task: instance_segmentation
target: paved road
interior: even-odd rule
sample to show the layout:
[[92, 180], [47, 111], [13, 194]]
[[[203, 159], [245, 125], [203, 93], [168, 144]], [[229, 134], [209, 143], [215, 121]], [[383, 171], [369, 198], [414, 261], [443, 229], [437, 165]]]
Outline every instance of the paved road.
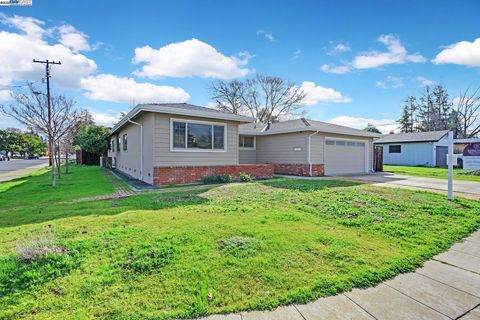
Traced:
[[370, 320], [407, 320], [420, 319], [429, 320], [442, 319], [480, 320], [480, 230], [461, 242], [456, 244], [449, 250], [434, 257], [415, 272], [402, 274], [373, 288], [363, 289], [355, 289], [344, 294], [320, 299], [304, 305], [298, 304], [282, 307], [272, 311], [260, 311], [244, 312], [226, 315], [215, 315], [202, 319], [207, 320], [288, 320], [328, 320], [335, 319], [340, 320], [347, 319]]
[[[349, 179], [359, 180], [380, 186], [404, 188], [416, 190], [422, 190], [445, 194], [447, 193], [447, 180], [443, 179], [397, 175], [389, 173], [377, 173], [373, 174], [347, 177]], [[480, 182], [457, 180], [454, 179], [453, 187], [454, 191], [454, 195], [475, 199], [480, 199]]]
[[0, 182], [5, 182], [25, 175], [29, 173], [37, 170], [47, 165], [48, 163], [48, 159], [28, 160], [21, 160], [13, 159], [10, 161], [0, 161]]

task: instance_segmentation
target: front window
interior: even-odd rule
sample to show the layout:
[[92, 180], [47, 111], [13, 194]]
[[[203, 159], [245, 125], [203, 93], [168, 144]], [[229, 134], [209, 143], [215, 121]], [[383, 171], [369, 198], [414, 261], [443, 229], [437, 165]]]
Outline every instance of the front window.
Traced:
[[389, 153], [401, 153], [401, 145], [390, 145], [389, 148]]
[[255, 148], [255, 138], [254, 136], [240, 135], [239, 138], [239, 146], [240, 148], [253, 149]]
[[181, 121], [172, 121], [172, 126], [171, 130], [172, 138], [172, 149], [202, 150], [209, 151], [207, 150], [218, 151], [225, 150], [225, 141], [226, 129], [224, 124], [214, 124], [197, 122]]
[[127, 134], [124, 134], [123, 137], [123, 150], [125, 150], [126, 152], [127, 148]]

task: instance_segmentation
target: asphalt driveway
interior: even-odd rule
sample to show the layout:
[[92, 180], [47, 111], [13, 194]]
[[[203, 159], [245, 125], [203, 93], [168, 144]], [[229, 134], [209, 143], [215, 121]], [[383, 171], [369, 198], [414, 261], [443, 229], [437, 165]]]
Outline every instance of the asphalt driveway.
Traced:
[[13, 159], [9, 161], [0, 161], [0, 182], [4, 182], [23, 176], [39, 169], [49, 164], [47, 158], [41, 158], [43, 159], [27, 160], [17, 159]]
[[[372, 174], [344, 177], [341, 178], [346, 179], [351, 179], [369, 183], [380, 186], [404, 188], [415, 190], [422, 190], [445, 194], [447, 193], [448, 188], [446, 179], [442, 179], [399, 175], [381, 172]], [[474, 199], [480, 199], [480, 182], [467, 181], [454, 179], [453, 185], [454, 195]]]

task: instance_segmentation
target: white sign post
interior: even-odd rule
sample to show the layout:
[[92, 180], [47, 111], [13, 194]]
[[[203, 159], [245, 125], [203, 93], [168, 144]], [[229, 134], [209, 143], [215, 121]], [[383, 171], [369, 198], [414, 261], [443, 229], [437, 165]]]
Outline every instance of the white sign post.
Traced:
[[453, 200], [453, 148], [453, 132], [449, 130], [448, 137], [448, 198], [449, 200]]

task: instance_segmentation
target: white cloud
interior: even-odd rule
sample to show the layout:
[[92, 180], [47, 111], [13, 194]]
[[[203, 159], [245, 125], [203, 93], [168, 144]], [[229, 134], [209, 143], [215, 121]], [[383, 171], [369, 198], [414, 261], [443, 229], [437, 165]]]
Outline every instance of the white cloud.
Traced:
[[480, 38], [478, 38], [472, 42], [467, 41], [463, 41], [455, 43], [449, 46], [440, 52], [432, 61], [437, 64], [448, 64], [446, 63], [463, 65], [471, 67], [475, 67], [480, 66]]
[[334, 56], [350, 51], [351, 49], [348, 45], [343, 43], [339, 43], [335, 44], [334, 42], [330, 42], [330, 47], [324, 47], [324, 51], [325, 50], [327, 55]]
[[43, 27], [43, 22], [34, 18], [17, 16], [9, 17], [3, 16], [0, 22], [7, 24], [21, 31], [17, 32], [0, 31], [0, 71], [0, 84], [8, 84], [16, 80], [39, 80], [45, 77], [45, 66], [32, 62], [33, 57], [40, 60], [48, 59], [62, 62], [62, 65], [52, 67], [52, 75], [54, 82], [62, 87], [74, 88], [78, 88], [80, 78], [87, 76], [95, 72], [97, 67], [94, 61], [81, 54], [75, 53], [61, 43], [49, 44], [44, 38], [47, 32]]
[[339, 74], [344, 74], [349, 72], [353, 70], [352, 69], [349, 65], [345, 65], [339, 66], [323, 64], [320, 69], [324, 72], [326, 73]]
[[258, 30], [257, 30], [256, 34], [263, 37], [270, 42], [274, 42], [275, 40], [274, 36], [273, 36], [272, 32], [268, 32], [262, 29]]
[[421, 76], [419, 76], [414, 79], [419, 82], [420, 82], [421, 86], [431, 86], [435, 84], [435, 81], [429, 79]]
[[427, 61], [424, 57], [418, 54], [408, 54], [407, 50], [401, 43], [399, 37], [392, 35], [382, 35], [376, 40], [387, 47], [388, 51], [384, 52], [376, 51], [370, 51], [358, 54], [351, 62], [347, 62], [342, 66], [332, 66], [326, 65], [322, 66], [322, 71], [333, 73], [346, 73], [354, 69], [363, 69], [378, 68], [385, 65], [394, 64], [404, 64], [409, 62], [416, 63], [421, 63]]
[[94, 120], [97, 125], [102, 125], [108, 127], [112, 127], [119, 121], [120, 117], [118, 115], [117, 117], [110, 115], [105, 114], [96, 112], [92, 112], [92, 116]]
[[59, 42], [69, 48], [74, 52], [85, 51], [91, 51], [92, 47], [88, 41], [88, 36], [82, 32], [77, 30], [73, 26], [69, 25], [61, 25], [58, 29], [60, 35]]
[[99, 100], [116, 102], [121, 103], [142, 103], [183, 102], [187, 101], [191, 96], [181, 88], [169, 86], [160, 86], [149, 83], [138, 83], [133, 78], [119, 77], [109, 74], [101, 74], [81, 79], [82, 88], [87, 91], [85, 96], [92, 100]]
[[358, 117], [343, 115], [332, 119], [328, 122], [335, 124], [340, 125], [351, 127], [359, 129], [363, 129], [369, 124], [376, 126], [381, 132], [386, 134], [392, 131], [398, 131], [398, 124], [392, 119], [378, 119]]
[[137, 76], [153, 78], [166, 77], [189, 77], [196, 76], [208, 78], [218, 78], [225, 79], [245, 76], [251, 71], [244, 67], [248, 62], [250, 55], [245, 55], [245, 51], [238, 57], [233, 56], [229, 57], [224, 55], [218, 51], [212, 46], [197, 39], [193, 38], [182, 42], [172, 43], [158, 49], [151, 48], [149, 45], [135, 49], [134, 63], [145, 63], [140, 70], [134, 71]]
[[398, 37], [391, 35], [382, 35], [376, 40], [388, 47], [388, 52], [371, 51], [356, 56], [352, 63], [355, 68], [360, 69], [377, 68], [384, 65], [391, 64], [403, 64], [407, 62], [421, 63], [425, 61], [424, 57], [418, 54], [408, 54], [406, 49], [401, 43]]
[[0, 102], [5, 102], [11, 100], [11, 91], [7, 90], [0, 90]]
[[304, 104], [309, 105], [314, 105], [320, 103], [339, 103], [350, 102], [351, 99], [342, 95], [343, 94], [337, 91], [332, 88], [328, 88], [320, 86], [317, 86], [314, 82], [308, 81], [304, 81], [300, 87], [306, 94], [305, 101], [304, 99]]
[[391, 88], [398, 88], [403, 87], [404, 83], [404, 79], [400, 77], [390, 76], [386, 76], [388, 77], [384, 80], [377, 81], [375, 85], [378, 88], [386, 89]]
[[46, 34], [50, 32], [42, 27], [45, 23], [43, 21], [30, 17], [16, 16], [18, 15], [9, 16], [0, 13], [0, 22], [13, 28], [19, 30], [28, 37], [34, 39], [40, 39]]

